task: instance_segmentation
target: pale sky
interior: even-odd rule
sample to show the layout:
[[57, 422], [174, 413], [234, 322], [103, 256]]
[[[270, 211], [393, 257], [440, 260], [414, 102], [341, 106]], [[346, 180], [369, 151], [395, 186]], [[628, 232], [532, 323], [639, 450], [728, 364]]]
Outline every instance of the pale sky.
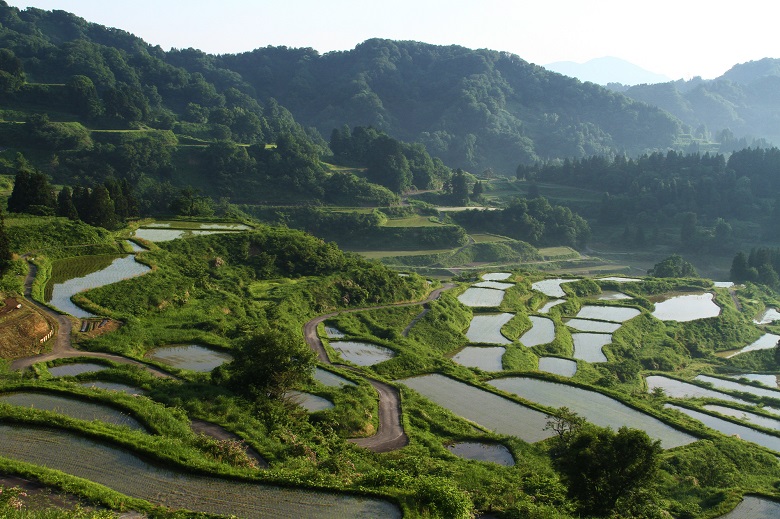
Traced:
[[780, 40], [777, 36], [776, 2], [768, 0], [743, 0], [739, 2], [712, 0], [285, 0], [7, 0], [9, 4], [23, 9], [29, 6], [69, 11], [92, 22], [126, 30], [163, 49], [192, 47], [215, 54], [243, 52], [266, 46], [311, 47], [320, 52], [351, 49], [364, 40], [375, 37], [508, 51], [539, 65], [559, 61], [584, 62], [596, 57], [614, 56], [674, 79], [701, 76], [706, 79], [717, 77], [736, 64], [767, 57], [780, 58]]

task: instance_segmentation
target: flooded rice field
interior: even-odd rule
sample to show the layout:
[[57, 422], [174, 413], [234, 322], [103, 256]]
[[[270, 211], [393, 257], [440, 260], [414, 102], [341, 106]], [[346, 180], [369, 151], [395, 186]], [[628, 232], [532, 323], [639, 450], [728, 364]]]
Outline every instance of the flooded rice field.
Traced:
[[84, 373], [93, 372], [97, 372], [108, 369], [108, 366], [100, 364], [85, 362], [66, 364], [47, 368], [49, 372], [53, 377], [70, 376], [75, 376]]
[[768, 332], [752, 343], [734, 352], [729, 353], [726, 358], [729, 358], [747, 352], [774, 348], [780, 340], [780, 336]]
[[505, 352], [505, 347], [492, 347], [466, 346], [451, 359], [458, 364], [472, 368], [477, 368], [484, 371], [492, 372], [501, 371], [503, 368], [502, 359]]
[[744, 496], [743, 500], [730, 512], [717, 518], [720, 519], [777, 519], [780, 515], [780, 502], [765, 498], [754, 496]]
[[612, 306], [600, 306], [588, 305], [582, 307], [575, 317], [581, 319], [589, 319], [622, 323], [639, 315], [641, 312], [635, 308]]
[[556, 357], [540, 357], [538, 367], [539, 371], [550, 373], [569, 378], [575, 376], [577, 369], [577, 362], [572, 360]]
[[233, 357], [227, 353], [207, 348], [203, 346], [192, 344], [194, 345], [175, 345], [156, 348], [151, 350], [146, 354], [146, 358], [151, 359], [176, 368], [199, 372], [209, 372], [221, 365], [232, 361]]
[[494, 273], [486, 273], [481, 276], [483, 280], [488, 281], [504, 281], [509, 279], [512, 275], [511, 273], [501, 272]]
[[542, 306], [538, 311], [538, 313], [540, 313], [544, 314], [549, 313], [550, 309], [556, 306], [566, 302], [566, 300], [562, 299], [555, 299], [551, 301], [549, 301]]
[[709, 398], [718, 399], [727, 402], [749, 405], [753, 404], [719, 391], [717, 391], [679, 380], [658, 375], [651, 375], [646, 377], [646, 381], [648, 388], [648, 392], [652, 392], [656, 388], [662, 389], [665, 395], [671, 398], [683, 399], [686, 398]]
[[730, 378], [737, 379], [745, 379], [750, 381], [757, 382], [761, 384], [770, 388], [777, 389], [778, 387], [778, 376], [775, 374], [734, 374], [732, 375], [726, 375]]
[[484, 288], [489, 288], [499, 290], [506, 290], [516, 285], [510, 283], [506, 283], [495, 281], [483, 281], [474, 284], [473, 287]]
[[780, 392], [776, 389], [762, 388], [729, 380], [725, 380], [715, 377], [704, 375], [697, 375], [695, 380], [712, 384], [716, 389], [749, 393], [761, 397], [775, 398], [780, 400]]
[[473, 343], [502, 344], [509, 344], [512, 342], [501, 334], [501, 328], [513, 318], [515, 314], [507, 313], [499, 314], [480, 314], [474, 315], [466, 334], [466, 338]]
[[616, 331], [621, 327], [621, 323], [616, 323], [610, 322], [589, 320], [585, 319], [573, 318], [563, 322], [569, 327], [578, 331], [604, 333], [612, 333]]
[[334, 403], [327, 399], [310, 393], [292, 390], [286, 393], [286, 398], [290, 401], [302, 407], [311, 413], [332, 408], [334, 407]]
[[471, 307], [496, 307], [501, 304], [505, 295], [504, 291], [487, 288], [472, 287], [465, 290], [462, 294], [457, 297], [459, 301], [466, 306]]
[[571, 333], [574, 347], [573, 358], [593, 363], [607, 362], [607, 358], [602, 349], [606, 345], [612, 342], [612, 334], [588, 333]]
[[339, 353], [342, 359], [360, 366], [370, 366], [390, 359], [395, 356], [395, 352], [388, 348], [374, 344], [365, 342], [349, 341], [331, 341], [330, 345], [335, 351]]
[[737, 435], [740, 439], [751, 442], [772, 450], [776, 452], [780, 452], [780, 437], [774, 436], [757, 430], [744, 425], [737, 424], [733, 422], [710, 415], [702, 412], [671, 404], [665, 404], [666, 408], [674, 409], [688, 416], [701, 422], [706, 426], [728, 436], [732, 436]]
[[532, 288], [552, 298], [563, 298], [567, 296], [560, 284], [578, 281], [578, 279], [571, 279], [555, 278], [553, 279], [547, 279], [533, 283]]
[[120, 383], [99, 381], [90, 381], [86, 382], [82, 382], [80, 385], [86, 387], [109, 391], [122, 392], [130, 395], [139, 396], [145, 395], [147, 393], [142, 389], [132, 386]]
[[780, 431], [780, 420], [749, 412], [724, 406], [712, 404], [708, 404], [703, 406], [704, 409], [719, 414], [739, 419], [764, 428], [773, 430]]
[[320, 367], [316, 367], [314, 373], [313, 378], [322, 384], [329, 387], [336, 387], [350, 385], [355, 386], [355, 383]]
[[520, 342], [527, 347], [531, 347], [552, 342], [555, 338], [555, 328], [554, 323], [550, 318], [535, 316], [528, 316], [533, 326], [520, 337]]
[[655, 309], [652, 313], [653, 316], [662, 321], [670, 321], [685, 322], [719, 316], [721, 310], [719, 306], [714, 303], [712, 293], [702, 293], [700, 294], [690, 294], [673, 296], [655, 303]]
[[505, 446], [498, 444], [492, 444], [476, 442], [461, 442], [446, 446], [451, 453], [462, 458], [472, 460], [495, 463], [504, 466], [514, 466], [515, 462], [511, 452]]

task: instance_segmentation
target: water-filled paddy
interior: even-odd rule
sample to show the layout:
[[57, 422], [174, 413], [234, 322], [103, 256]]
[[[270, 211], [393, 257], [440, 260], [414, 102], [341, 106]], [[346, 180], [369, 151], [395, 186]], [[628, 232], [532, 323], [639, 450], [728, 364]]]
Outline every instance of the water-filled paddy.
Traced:
[[322, 384], [329, 387], [336, 387], [348, 385], [356, 385], [355, 383], [320, 367], [316, 367], [314, 373], [313, 378]]
[[642, 313], [635, 308], [612, 306], [597, 306], [589, 305], [582, 307], [575, 317], [581, 319], [590, 319], [622, 323]]
[[242, 223], [226, 222], [205, 222], [183, 221], [169, 220], [171, 221], [157, 221], [144, 225], [144, 228], [168, 228], [190, 230], [219, 230], [238, 231], [251, 229], [252, 228]]
[[752, 351], [774, 348], [780, 340], [780, 336], [771, 333], [767, 333], [752, 343], [727, 356], [729, 358], [744, 353]]
[[418, 392], [430, 400], [458, 415], [502, 434], [517, 436], [530, 444], [550, 437], [555, 433], [550, 430], [545, 430], [547, 418], [546, 414], [509, 400], [500, 396], [439, 374], [430, 374], [397, 381]]
[[285, 395], [289, 400], [304, 408], [309, 412], [315, 412], [332, 408], [334, 407], [334, 403], [327, 399], [310, 393], [292, 390]]
[[77, 306], [71, 301], [71, 297], [80, 292], [110, 284], [144, 274], [149, 271], [150, 267], [137, 262], [134, 255], [128, 255], [116, 259], [106, 268], [79, 278], [73, 278], [61, 283], [54, 284], [52, 290], [52, 297], [48, 303], [61, 311], [79, 318], [95, 317], [95, 315]]
[[121, 392], [132, 395], [144, 395], [146, 391], [136, 387], [120, 383], [99, 381], [90, 381], [86, 382], [82, 382], [81, 385], [87, 387], [111, 391]]
[[577, 281], [577, 279], [570, 279], [557, 278], [553, 279], [548, 279], [536, 282], [532, 284], [532, 289], [536, 290], [552, 298], [562, 298], [566, 297], [566, 294], [561, 287], [561, 284], [571, 282]]
[[704, 409], [723, 415], [733, 417], [750, 423], [751, 424], [770, 429], [780, 431], [780, 420], [749, 412], [720, 405], [709, 404], [703, 406]]
[[598, 294], [597, 300], [608, 301], [625, 300], [634, 299], [630, 296], [621, 292], [613, 291], [603, 291], [599, 296]]
[[719, 315], [721, 310], [719, 306], [713, 303], [713, 293], [704, 293], [700, 294], [691, 294], [674, 296], [662, 301], [655, 303], [655, 309], [652, 314], [656, 318], [663, 321], [669, 321], [686, 322], [701, 319], [715, 317]]
[[544, 314], [549, 313], [550, 309], [556, 306], [566, 302], [566, 300], [562, 299], [555, 299], [544, 304], [538, 311], [538, 313], [540, 313]]
[[577, 365], [576, 361], [555, 357], [540, 357], [538, 369], [541, 371], [550, 373], [569, 378], [575, 376], [577, 369]]
[[773, 308], [768, 309], [756, 319], [753, 321], [757, 324], [768, 324], [778, 320], [780, 320], [780, 312]]
[[482, 275], [482, 279], [486, 281], [503, 281], [507, 280], [511, 277], [512, 273], [500, 272], [495, 273], [487, 273]]
[[780, 399], [780, 391], [766, 388], [762, 388], [750, 385], [740, 383], [736, 381], [725, 380], [715, 377], [704, 375], [697, 375], [694, 380], [710, 383], [715, 387], [719, 389], [724, 390], [743, 392], [762, 397], [766, 397]]
[[49, 373], [54, 377], [69, 376], [75, 376], [83, 373], [92, 372], [96, 372], [108, 369], [108, 366], [100, 364], [84, 362], [79, 363], [65, 364], [48, 368]]
[[603, 346], [611, 343], [612, 339], [612, 334], [586, 333], [571, 333], [574, 347], [573, 358], [593, 363], [604, 362], [608, 360], [602, 350]]
[[780, 516], [780, 502], [764, 498], [753, 496], [744, 496], [743, 500], [730, 512], [717, 518], [720, 519], [775, 519]]
[[663, 389], [665, 395], [671, 398], [710, 398], [717, 399], [728, 402], [752, 405], [752, 403], [736, 398], [724, 393], [682, 381], [658, 375], [646, 376], [646, 381], [649, 393], [657, 387]]
[[397, 505], [380, 499], [278, 487], [192, 475], [155, 466], [124, 450], [58, 431], [14, 427], [0, 424], [0, 455], [13, 459], [51, 468], [104, 485], [120, 493], [149, 501], [154, 504], [177, 509], [182, 508], [215, 515], [233, 515], [250, 519], [270, 517], [296, 519], [330, 519], [386, 517], [400, 519], [402, 515]]
[[336, 328], [332, 326], [325, 326], [324, 329], [327, 337], [331, 339], [337, 339], [342, 338], [346, 336], [343, 332]]
[[171, 241], [176, 239], [202, 235], [208, 235], [222, 233], [234, 232], [236, 231], [216, 230], [201, 230], [195, 229], [191, 230], [158, 228], [140, 228], [135, 231], [134, 236], [151, 242], [162, 242]]
[[728, 436], [738, 435], [743, 440], [757, 444], [780, 453], [780, 437], [774, 436], [743, 425], [738, 424], [724, 419], [718, 418], [702, 412], [671, 404], [666, 404], [664, 407], [677, 410], [701, 422], [708, 427]]
[[514, 466], [515, 462], [511, 452], [505, 446], [498, 444], [490, 444], [475, 442], [461, 442], [446, 446], [447, 449], [453, 454], [459, 457], [472, 460], [497, 463], [504, 466]]
[[489, 288], [499, 290], [507, 290], [515, 285], [511, 283], [506, 283], [495, 281], [483, 281], [474, 284], [473, 287], [484, 288]]
[[726, 375], [730, 378], [737, 379], [744, 379], [759, 383], [765, 386], [776, 389], [778, 388], [778, 382], [777, 375], [773, 374], [737, 374], [733, 375]]
[[500, 305], [505, 295], [504, 291], [487, 288], [470, 287], [460, 295], [458, 297], [459, 301], [466, 306], [473, 307], [495, 307]]
[[138, 430], [146, 430], [137, 420], [118, 410], [109, 406], [56, 395], [32, 392], [14, 392], [0, 395], [0, 402], [12, 405], [54, 412], [81, 420], [91, 421], [95, 420], [116, 425], [126, 426]]
[[392, 358], [396, 355], [393, 350], [371, 343], [351, 341], [331, 341], [330, 346], [341, 355], [342, 359], [360, 366], [370, 366]]
[[176, 368], [199, 372], [210, 372], [215, 368], [225, 363], [231, 362], [233, 359], [230, 354], [214, 350], [198, 345], [175, 345], [156, 348], [148, 352], [146, 357]]
[[609, 277], [599, 278], [595, 281], [610, 281], [619, 283], [634, 282], [641, 282], [642, 280], [638, 278], [632, 278], [616, 276], [611, 276]]
[[636, 410], [600, 393], [564, 384], [526, 377], [507, 377], [490, 381], [490, 385], [507, 392], [515, 394], [527, 400], [552, 408], [567, 407], [590, 422], [603, 427], [610, 427], [616, 430], [623, 426], [644, 430], [652, 438], [661, 440], [664, 449], [692, 443], [697, 438], [676, 429], [651, 416]]
[[480, 369], [484, 371], [494, 372], [503, 370], [502, 359], [505, 352], [505, 347], [480, 347], [466, 346], [453, 357], [453, 361], [463, 366]]
[[547, 344], [553, 341], [555, 337], [555, 333], [554, 322], [548, 318], [536, 316], [530, 316], [532, 327], [520, 337], [520, 342], [527, 347], [531, 347], [544, 344]]
[[501, 328], [513, 318], [515, 314], [507, 313], [499, 314], [480, 314], [474, 315], [466, 334], [466, 338], [473, 343], [504, 344], [509, 344], [512, 342], [501, 334]]
[[575, 318], [565, 321], [566, 325], [576, 330], [586, 332], [608, 333], [612, 333], [616, 331], [621, 327], [621, 323], [617, 323], [601, 321], [588, 320], [584, 319]]

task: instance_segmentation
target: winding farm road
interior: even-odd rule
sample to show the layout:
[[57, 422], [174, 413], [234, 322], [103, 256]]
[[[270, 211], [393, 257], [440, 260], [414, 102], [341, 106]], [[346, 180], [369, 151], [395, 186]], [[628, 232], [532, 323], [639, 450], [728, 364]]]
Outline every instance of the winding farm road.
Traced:
[[[366, 379], [375, 389], [379, 395], [378, 410], [378, 418], [379, 426], [376, 434], [370, 437], [350, 439], [349, 441], [374, 452], [387, 452], [401, 448], [408, 444], [408, 437], [404, 431], [401, 419], [401, 409], [400, 394], [397, 388], [373, 378], [363, 375]], [[351, 313], [368, 310], [373, 310], [393, 307], [423, 305], [440, 297], [441, 293], [457, 286], [452, 283], [448, 283], [431, 292], [424, 301], [401, 303], [362, 308], [344, 310], [319, 316], [307, 322], [304, 326], [304, 337], [308, 345], [317, 355], [320, 362], [331, 365], [333, 364], [328, 357], [323, 344], [317, 332], [317, 328], [320, 323], [341, 313]], [[353, 371], [362, 374], [361, 370], [349, 367]], [[418, 316], [413, 323], [421, 317]]]

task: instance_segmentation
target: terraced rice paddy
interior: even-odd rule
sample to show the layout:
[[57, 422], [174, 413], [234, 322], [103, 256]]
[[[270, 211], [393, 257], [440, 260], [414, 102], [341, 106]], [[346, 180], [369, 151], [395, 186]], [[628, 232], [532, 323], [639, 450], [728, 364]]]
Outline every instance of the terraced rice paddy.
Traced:
[[584, 333], [571, 333], [574, 347], [573, 358], [593, 363], [604, 362], [608, 360], [602, 350], [603, 346], [611, 343], [612, 339], [612, 334]]
[[513, 318], [515, 314], [507, 313], [499, 314], [481, 314], [474, 315], [466, 334], [466, 338], [473, 343], [500, 344], [509, 344], [512, 342], [501, 334], [501, 328]]
[[96, 372], [108, 369], [108, 366], [100, 364], [84, 362], [79, 363], [66, 364], [48, 368], [49, 373], [54, 377], [69, 376], [75, 376], [83, 373]]
[[248, 230], [252, 228], [242, 223], [220, 222], [204, 222], [182, 221], [170, 220], [172, 221], [158, 221], [144, 225], [144, 228], [164, 228], [190, 230], [210, 230], [237, 231]]
[[536, 282], [532, 284], [532, 289], [540, 292], [552, 298], [562, 298], [566, 297], [566, 294], [561, 287], [561, 284], [576, 281], [578, 279], [568, 279], [556, 278], [554, 279], [548, 279]]
[[588, 332], [607, 333], [611, 334], [618, 330], [621, 326], [621, 324], [617, 323], [574, 318], [564, 322], [569, 327], [579, 331]]
[[212, 230], [191, 230], [175, 229], [153, 228], [140, 228], [133, 233], [135, 237], [155, 243], [171, 241], [177, 239], [200, 235], [206, 235], [229, 232], [230, 231]]
[[603, 291], [597, 298], [597, 300], [608, 301], [625, 300], [629, 300], [634, 298], [628, 295], [621, 292], [613, 291]]
[[470, 287], [460, 295], [458, 297], [459, 301], [466, 306], [471, 307], [496, 307], [500, 305], [505, 295], [504, 291], [487, 288]]
[[147, 393], [142, 389], [124, 384], [112, 382], [94, 381], [90, 381], [88, 382], [82, 382], [81, 385], [87, 387], [109, 391], [123, 392], [124, 393], [139, 396]]
[[320, 367], [316, 367], [313, 378], [322, 384], [329, 387], [336, 387], [350, 385], [355, 386], [355, 383]]
[[70, 279], [62, 283], [58, 283], [53, 286], [51, 299], [48, 303], [61, 311], [79, 318], [95, 317], [95, 315], [80, 308], [71, 301], [71, 297], [80, 292], [110, 284], [144, 274], [151, 268], [135, 261], [134, 255], [128, 255], [116, 259], [106, 268], [82, 277]]
[[717, 519], [775, 519], [780, 516], [780, 502], [764, 498], [753, 496], [744, 496], [743, 500], [730, 512]]
[[482, 275], [482, 279], [486, 281], [505, 281], [512, 277], [512, 273], [498, 272], [496, 273], [487, 273]]
[[51, 468], [104, 485], [118, 492], [162, 506], [224, 516], [232, 515], [250, 519], [270, 517], [292, 519], [315, 519], [374, 518], [378, 517], [400, 519], [402, 515], [397, 505], [380, 499], [278, 487], [245, 482], [231, 481], [214, 477], [201, 477], [155, 466], [128, 452], [115, 447], [71, 435], [61, 431], [15, 427], [0, 424], [0, 455], [13, 459]]
[[697, 294], [678, 295], [659, 302], [655, 302], [655, 309], [652, 315], [658, 319], [664, 321], [671, 321], [684, 322], [713, 317], [720, 315], [721, 308], [713, 302], [713, 293], [703, 293]]
[[634, 308], [611, 306], [597, 306], [590, 305], [582, 307], [575, 317], [581, 319], [590, 319], [622, 323], [639, 315], [641, 312]]
[[342, 332], [336, 328], [332, 326], [325, 326], [324, 328], [326, 335], [330, 339], [336, 339], [343, 338], [347, 335]]
[[199, 372], [209, 372], [221, 365], [232, 361], [233, 357], [228, 353], [217, 351], [198, 345], [175, 345], [156, 348], [147, 353], [146, 357], [151, 359], [176, 368]]
[[780, 399], [780, 391], [766, 388], [762, 388], [737, 382], [704, 375], [697, 375], [695, 380], [712, 384], [715, 387], [721, 390], [735, 391], [749, 393], [761, 397]]
[[754, 323], [762, 325], [767, 324], [780, 320], [780, 312], [773, 308], [770, 308], [765, 311], [759, 318], [754, 320]]
[[554, 322], [548, 318], [536, 316], [530, 316], [532, 327], [520, 337], [520, 342], [527, 347], [531, 347], [544, 344], [547, 344], [553, 341], [555, 337], [555, 333]]
[[334, 407], [334, 403], [325, 398], [305, 392], [297, 391], [290, 391], [285, 395], [289, 400], [299, 405], [311, 413], [332, 408]]
[[773, 374], [739, 374], [735, 375], [726, 375], [730, 378], [739, 379], [744, 379], [759, 383], [765, 386], [776, 389], [778, 388], [778, 382], [777, 375]]
[[477, 368], [484, 371], [494, 372], [503, 370], [502, 358], [505, 352], [505, 347], [482, 347], [466, 346], [453, 357], [453, 361], [466, 367]]
[[671, 448], [696, 441], [697, 438], [676, 429], [653, 417], [629, 407], [618, 401], [600, 393], [564, 384], [526, 377], [508, 377], [492, 380], [489, 384], [503, 391], [514, 394], [524, 399], [552, 408], [567, 407], [590, 422], [603, 427], [610, 427], [616, 430], [623, 426], [644, 430], [650, 437], [660, 440], [664, 448]]
[[544, 314], [549, 313], [550, 309], [556, 306], [566, 302], [564, 299], [554, 299], [556, 300], [549, 301], [538, 310], [538, 313], [540, 313]]
[[611, 276], [609, 277], [599, 278], [595, 281], [610, 281], [619, 283], [634, 282], [641, 282], [642, 280], [638, 278], [632, 278], [617, 276]]
[[773, 430], [780, 431], [780, 420], [733, 408], [719, 405], [709, 404], [702, 407], [709, 411], [723, 415], [739, 419], [764, 428]]
[[539, 371], [550, 373], [569, 378], [575, 376], [577, 369], [577, 363], [569, 359], [565, 359], [557, 357], [540, 357], [538, 367]]
[[14, 392], [0, 395], [0, 402], [7, 404], [57, 413], [81, 420], [91, 421], [96, 420], [115, 425], [126, 426], [136, 430], [147, 430], [137, 420], [118, 410], [109, 406], [55, 395], [33, 392]]
[[506, 290], [513, 287], [515, 285], [511, 283], [505, 283], [494, 281], [483, 281], [474, 284], [473, 287], [484, 288], [489, 288], [499, 290]]
[[330, 345], [335, 351], [339, 353], [342, 359], [360, 366], [370, 366], [390, 359], [395, 356], [395, 352], [391, 349], [370, 343], [351, 341], [331, 341]]
[[648, 387], [648, 391], [651, 392], [656, 388], [661, 388], [666, 396], [679, 399], [690, 398], [709, 398], [718, 399], [726, 402], [737, 403], [747, 405], [752, 405], [752, 403], [736, 398], [724, 393], [689, 383], [658, 375], [646, 376], [646, 382]]
[[451, 453], [461, 458], [479, 461], [496, 463], [505, 466], [514, 466], [515, 462], [511, 452], [505, 446], [498, 444], [490, 444], [475, 442], [462, 442], [446, 446]]
[[740, 354], [747, 352], [774, 348], [780, 340], [780, 336], [771, 333], [767, 333], [751, 344], [740, 349], [735, 352], [728, 355], [727, 358], [733, 357]]
[[397, 381], [418, 392], [435, 403], [466, 419], [499, 433], [518, 437], [531, 444], [550, 437], [555, 433], [550, 430], [545, 430], [547, 415], [543, 413], [489, 392], [439, 374], [430, 374]]
[[702, 412], [671, 404], [666, 404], [665, 407], [679, 411], [688, 416], [703, 423], [706, 426], [728, 436], [732, 436], [737, 435], [740, 439], [751, 442], [772, 450], [776, 452], [780, 452], [780, 437], [774, 436], [743, 425], [737, 424], [733, 422], [710, 415]]

